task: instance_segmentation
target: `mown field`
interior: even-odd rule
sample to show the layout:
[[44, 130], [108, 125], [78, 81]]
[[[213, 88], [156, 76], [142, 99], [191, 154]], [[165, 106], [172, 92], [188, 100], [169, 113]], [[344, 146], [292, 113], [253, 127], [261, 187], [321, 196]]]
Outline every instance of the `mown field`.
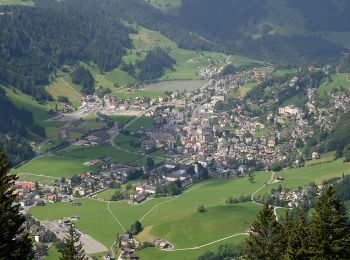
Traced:
[[75, 175], [83, 173], [94, 170], [94, 167], [88, 167], [81, 165], [87, 160], [79, 159], [66, 158], [55, 156], [47, 156], [45, 157], [39, 157], [16, 169], [13, 169], [13, 172], [18, 173], [26, 173], [40, 175], [44, 175], [58, 177], [66, 177]]

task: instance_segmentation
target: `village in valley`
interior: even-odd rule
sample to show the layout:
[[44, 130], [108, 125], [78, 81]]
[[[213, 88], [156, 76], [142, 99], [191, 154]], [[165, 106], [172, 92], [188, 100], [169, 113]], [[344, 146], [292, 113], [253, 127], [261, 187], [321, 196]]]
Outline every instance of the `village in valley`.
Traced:
[[[70, 131], [79, 131], [79, 125], [92, 113], [96, 115], [96, 120], [104, 123], [104, 127], [89, 131], [80, 137], [69, 141], [63, 149], [94, 149], [108, 145], [123, 153], [147, 159], [147, 164], [139, 165], [118, 162], [108, 154], [82, 162], [85, 172], [68, 177], [63, 177], [51, 183], [41, 184], [37, 182], [19, 181], [16, 186], [23, 212], [34, 206], [38, 207], [53, 203], [70, 203], [76, 207], [80, 206], [79, 198], [87, 197], [102, 202], [125, 200], [131, 205], [139, 205], [155, 198], [179, 195], [193, 185], [211, 177], [224, 178], [239, 178], [251, 176], [253, 172], [260, 171], [276, 173], [286, 167], [295, 168], [303, 167], [308, 160], [317, 161], [321, 156], [321, 151], [305, 149], [307, 143], [320, 133], [330, 131], [335, 124], [336, 114], [348, 112], [350, 107], [349, 90], [329, 91], [326, 94], [329, 99], [326, 107], [319, 99], [316, 88], [310, 82], [309, 76], [314, 71], [324, 71], [327, 75], [327, 68], [308, 68], [303, 72], [291, 71], [281, 80], [274, 80], [275, 69], [271, 66], [250, 67], [227, 74], [223, 73], [225, 67], [234, 65], [234, 60], [228, 59], [225, 65], [219, 68], [210, 67], [201, 70], [202, 76], [207, 81], [200, 87], [191, 91], [182, 90], [166, 91], [164, 95], [154, 98], [141, 95], [127, 98], [119, 98], [107, 94], [102, 97], [96, 95], [82, 96], [80, 106], [75, 109], [67, 106], [63, 113], [54, 117], [49, 121], [63, 121], [64, 125], [60, 130], [61, 137], [65, 139]], [[80, 219], [79, 214], [53, 221], [39, 222], [33, 218], [31, 229], [35, 241], [49, 244], [61, 237], [67, 225]], [[308, 200], [308, 194], [319, 194], [324, 186], [318, 185], [295, 189], [276, 189], [269, 196], [276, 207], [294, 208]], [[141, 244], [132, 233], [126, 232], [119, 237], [120, 259], [138, 259], [134, 252]], [[281, 94], [290, 91], [297, 91], [302, 88], [307, 94], [303, 106], [282, 102], [286, 98]], [[103, 245], [81, 231], [84, 243], [94, 249], [86, 249], [90, 254], [108, 250]], [[253, 86], [269, 81], [268, 89], [270, 97], [255, 95], [249, 93]], [[164, 250], [172, 250], [174, 245], [163, 239], [156, 239], [148, 242]], [[149, 126], [130, 130], [130, 125], [146, 118], [152, 120]], [[105, 199], [97, 195], [112, 189], [118, 190]], [[111, 117], [127, 117], [126, 121], [114, 122]], [[120, 137], [133, 140], [126, 144], [117, 142]], [[134, 94], [136, 90], [130, 87], [125, 89], [126, 94]], [[283, 184], [285, 177], [278, 177], [275, 182]], [[257, 201], [264, 201], [266, 197], [258, 195]], [[38, 248], [38, 255], [45, 254], [45, 250]], [[161, 155], [154, 155], [153, 151], [162, 151]], [[234, 204], [240, 200], [229, 199]], [[103, 259], [110, 259], [107, 253]]]

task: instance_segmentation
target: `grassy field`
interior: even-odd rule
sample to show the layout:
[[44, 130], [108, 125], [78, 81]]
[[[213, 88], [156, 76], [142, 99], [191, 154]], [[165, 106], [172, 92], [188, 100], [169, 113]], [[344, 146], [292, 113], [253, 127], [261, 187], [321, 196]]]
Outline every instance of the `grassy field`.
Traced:
[[161, 92], [168, 91], [181, 91], [185, 90], [190, 91], [196, 90], [203, 86], [206, 82], [207, 81], [201, 80], [177, 80], [173, 81], [165, 81], [153, 84], [147, 85], [144, 90], [155, 91], [163, 91]]
[[104, 191], [100, 193], [99, 193], [95, 196], [96, 198], [106, 200], [110, 200], [113, 195], [114, 195], [117, 190], [118, 189], [108, 189]]
[[106, 125], [106, 123], [100, 121], [96, 121], [96, 118], [89, 118], [87, 119], [86, 119], [81, 123], [78, 126], [78, 128], [85, 130], [99, 129], [105, 127]]
[[82, 165], [86, 160], [77, 159], [65, 158], [54, 156], [47, 156], [45, 157], [39, 157], [16, 169], [13, 169], [13, 172], [18, 173], [27, 173], [32, 174], [52, 176], [59, 177], [64, 177], [71, 176], [91, 171], [95, 168], [93, 167], [87, 167]]
[[120, 124], [125, 124], [127, 123], [135, 117], [131, 116], [125, 116], [121, 115], [118, 115], [114, 116], [109, 116], [109, 118]]
[[117, 97], [119, 99], [134, 99], [138, 97], [143, 96], [147, 97], [151, 99], [158, 98], [164, 96], [164, 93], [161, 91], [143, 90], [136, 90], [133, 92], [127, 92], [127, 89], [125, 88], [121, 88], [114, 90], [110, 95]]
[[245, 97], [247, 93], [251, 90], [257, 85], [259, 84], [256, 82], [252, 83], [248, 83], [240, 87], [239, 90], [240, 97]]
[[80, 96], [79, 92], [74, 89], [65, 83], [62, 79], [63, 78], [58, 78], [45, 88], [47, 92], [53, 96], [53, 98], [57, 100], [59, 96], [65, 96], [71, 101], [80, 101]]
[[49, 185], [53, 183], [57, 180], [57, 182], [60, 178], [59, 177], [47, 176], [41, 175], [43, 176], [38, 176], [34, 174], [34, 175], [22, 173], [20, 173], [19, 175], [18, 173], [19, 179], [17, 180], [22, 181], [33, 182], [33, 183], [37, 182], [40, 184]]
[[72, 158], [90, 160], [98, 158], [105, 156], [109, 156], [117, 162], [122, 163], [133, 165], [140, 165], [135, 162], [142, 158], [142, 156], [136, 155], [121, 151], [109, 145], [93, 147], [75, 147], [71, 146], [59, 152], [59, 155]]
[[0, 0], [0, 4], [9, 5], [31, 5], [29, 6], [33, 5], [33, 2], [30, 0], [26, 1], [20, 0]]
[[61, 255], [57, 250], [55, 247], [56, 246], [51, 246], [48, 250], [48, 256], [45, 257], [45, 260], [58, 260]]
[[218, 250], [218, 246], [222, 244], [236, 244], [234, 245], [242, 244], [245, 240], [246, 236], [238, 236], [204, 247], [199, 249], [182, 251], [162, 251], [158, 249], [154, 248], [148, 248], [144, 250], [140, 251], [137, 252], [137, 255], [143, 260], [165, 259], [170, 260], [179, 260], [177, 259], [186, 260], [190, 260], [197, 259], [199, 256], [204, 254], [209, 251], [215, 252]]
[[264, 189], [257, 194], [269, 193], [272, 188], [277, 188], [280, 184], [284, 188], [293, 188], [309, 184], [310, 182], [314, 182], [317, 184], [321, 184], [324, 180], [329, 179], [335, 177], [341, 177], [343, 173], [346, 174], [350, 173], [350, 163], [344, 163], [342, 158], [340, 159], [311, 166], [308, 166], [300, 168], [283, 170], [283, 171], [276, 173], [276, 176], [283, 176], [285, 179], [285, 181], [271, 185]]
[[142, 117], [141, 117], [130, 125], [127, 129], [127, 130], [132, 131], [139, 131], [142, 127], [145, 130], [149, 129], [153, 126], [154, 122], [154, 119], [152, 117], [148, 117], [144, 116]]
[[[78, 227], [105, 245], [110, 246], [113, 242], [116, 235], [126, 229], [136, 220], [140, 220], [145, 230], [139, 235], [145, 239], [147, 237], [168, 239], [178, 249], [197, 247], [246, 230], [255, 217], [260, 207], [250, 202], [236, 205], [227, 205], [226, 200], [230, 197], [248, 196], [264, 185], [271, 177], [270, 173], [259, 172], [255, 175], [254, 182], [250, 183], [248, 178], [225, 180], [214, 179], [195, 185], [178, 197], [153, 199], [139, 205], [131, 205], [124, 201], [109, 203], [110, 213], [106, 203], [89, 199], [79, 199], [83, 206], [75, 207], [70, 204], [61, 203], [31, 208], [30, 213], [40, 219], [58, 219], [64, 216], [79, 215], [82, 219], [77, 223]], [[285, 170], [275, 175], [285, 176], [285, 181], [280, 184], [286, 187], [297, 187], [314, 181], [318, 184], [325, 179], [340, 175], [350, 169], [350, 164], [344, 163], [340, 159], [332, 162], [296, 169]], [[209, 250], [215, 250], [220, 243], [241, 242], [245, 237], [238, 237], [228, 239], [212, 245], [194, 250], [166, 252], [155, 249], [147, 249], [137, 253], [144, 259], [193, 259]], [[100, 194], [101, 198], [107, 198], [113, 193], [112, 189]], [[201, 214], [197, 211], [198, 205], [204, 205], [207, 211]], [[277, 187], [279, 183], [264, 188], [259, 194], [263, 194], [273, 187]], [[283, 210], [278, 210], [278, 215], [284, 215]], [[118, 218], [119, 224], [113, 217]]]
[[350, 86], [350, 73], [339, 73], [332, 76], [332, 82], [328, 84], [323, 84], [317, 89], [317, 93], [321, 95], [323, 95], [328, 91], [334, 89], [339, 89], [340, 87], [349, 88]]
[[314, 159], [306, 162], [305, 165], [306, 166], [310, 166], [327, 162], [329, 162], [335, 159], [336, 154], [333, 150], [332, 152], [325, 153], [320, 155], [320, 159]]

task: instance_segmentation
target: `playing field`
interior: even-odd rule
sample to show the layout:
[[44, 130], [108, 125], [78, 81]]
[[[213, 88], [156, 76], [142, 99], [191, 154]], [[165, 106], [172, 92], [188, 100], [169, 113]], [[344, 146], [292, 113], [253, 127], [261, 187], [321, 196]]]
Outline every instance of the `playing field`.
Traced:
[[13, 169], [13, 172], [18, 173], [27, 173], [31, 174], [52, 176], [59, 177], [64, 177], [71, 176], [83, 173], [94, 170], [94, 167], [87, 167], [82, 165], [86, 160], [68, 158], [64, 158], [55, 156], [47, 156], [45, 157], [40, 157], [33, 160], [22, 166], [17, 169]]

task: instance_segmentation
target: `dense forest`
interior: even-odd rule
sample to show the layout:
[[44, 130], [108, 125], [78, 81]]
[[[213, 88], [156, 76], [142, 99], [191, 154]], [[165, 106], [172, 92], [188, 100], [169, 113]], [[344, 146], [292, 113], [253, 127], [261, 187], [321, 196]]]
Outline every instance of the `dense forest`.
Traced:
[[81, 86], [81, 92], [86, 95], [90, 95], [94, 93], [95, 89], [95, 84], [94, 79], [90, 71], [87, 69], [81, 66], [78, 66], [72, 73], [72, 82], [76, 84]]
[[[267, 15], [267, 11], [268, 5], [266, 0], [226, 0], [220, 1], [220, 5], [216, 0], [183, 0], [179, 13], [174, 19], [179, 24], [185, 28], [201, 35], [212, 41], [222, 45], [227, 52], [234, 52], [253, 57], [273, 62], [284, 64], [298, 64], [314, 61], [318, 62], [333, 61], [337, 60], [340, 56], [341, 52], [344, 48], [325, 39], [313, 32], [320, 29], [327, 30], [341, 30], [339, 28], [346, 30], [349, 24], [348, 20], [350, 19], [347, 14], [350, 10], [350, 5], [347, 3], [341, 11], [335, 10], [336, 4], [328, 0], [322, 0], [321, 7], [318, 1], [303, 1], [299, 0], [289, 1], [287, 5], [298, 10], [300, 9], [305, 18], [306, 23], [310, 28], [310, 34], [290, 35], [283, 35], [272, 33], [273, 29], [271, 26], [263, 22]], [[336, 24], [343, 23], [347, 24], [341, 27]], [[328, 18], [326, 23], [323, 19], [326, 16]], [[320, 25], [319, 28], [311, 24]], [[314, 12], [316, 6], [316, 15]]]
[[138, 77], [141, 81], [149, 81], [154, 80], [160, 77], [164, 74], [164, 70], [165, 68], [172, 69], [174, 64], [177, 62], [171, 57], [169, 55], [164, 49], [159, 48], [155, 48], [155, 49], [148, 52], [144, 60], [137, 63], [137, 67], [138, 67], [140, 71]]
[[349, 144], [350, 144], [350, 112], [346, 113], [340, 117], [337, 123], [330, 134], [327, 141], [327, 149], [328, 151], [332, 151], [336, 150], [339, 157], [340, 155], [341, 157], [344, 147]]
[[17, 108], [7, 97], [4, 90], [0, 87], [0, 147], [7, 153], [9, 162], [16, 164], [26, 159], [31, 158], [34, 154], [31, 148], [28, 144], [25, 138], [29, 136], [28, 129], [39, 129], [40, 133], [42, 129], [40, 127], [35, 125], [31, 112], [21, 109]]
[[32, 95], [36, 100], [44, 100], [49, 98], [41, 86], [48, 84], [50, 74], [64, 64], [72, 64], [78, 61], [95, 62], [101, 71], [109, 70], [119, 65], [126, 49], [132, 45], [128, 35], [128, 30], [118, 20], [103, 15], [103, 11], [95, 4], [91, 5], [87, 2], [79, 6], [74, 4], [74, 1], [68, 1], [58, 5], [57, 9], [40, 7], [33, 8], [29, 7], [7, 6], [1, 7], [0, 12], [4, 14], [0, 16], [0, 83], [16, 87], [25, 93]]

